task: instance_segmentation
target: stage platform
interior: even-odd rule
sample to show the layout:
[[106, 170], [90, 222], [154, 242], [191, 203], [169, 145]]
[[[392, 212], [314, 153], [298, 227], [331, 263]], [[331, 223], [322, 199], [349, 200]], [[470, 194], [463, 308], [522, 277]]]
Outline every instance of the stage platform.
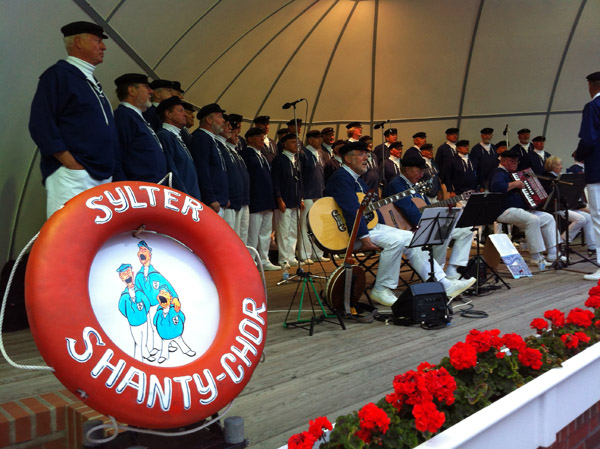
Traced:
[[[245, 434], [253, 448], [277, 448], [286, 443], [289, 436], [307, 428], [308, 420], [320, 416], [327, 416], [333, 421], [338, 415], [348, 413], [371, 401], [376, 401], [392, 390], [392, 381], [395, 375], [414, 368], [422, 361], [437, 363], [454, 343], [463, 339], [469, 330], [498, 328], [502, 333], [515, 332], [525, 335], [532, 333], [528, 323], [548, 309], [557, 308], [565, 311], [578, 306], [582, 307], [593, 282], [583, 280], [582, 275], [597, 270], [593, 264], [585, 262], [557, 271], [549, 269], [543, 272], [533, 269], [534, 277], [515, 280], [501, 266], [499, 272], [512, 288], [503, 287], [480, 297], [462, 297], [473, 301], [474, 309], [486, 312], [489, 317], [477, 319], [464, 317], [457, 313], [448, 327], [436, 330], [425, 330], [418, 327], [403, 327], [376, 321], [368, 324], [346, 321], [346, 330], [333, 323], [316, 324], [313, 337], [306, 329], [284, 328], [283, 322], [297, 286], [296, 279], [277, 287], [282, 272], [267, 272], [266, 279], [268, 288], [269, 320], [264, 362], [259, 365], [246, 388], [236, 400], [228, 415], [241, 415], [245, 423]], [[16, 370], [0, 359], [0, 403], [64, 389], [51, 373], [45, 372]], [[19, 364], [43, 364], [28, 330], [3, 334], [7, 351]], [[318, 276], [326, 276], [335, 269], [332, 261], [303, 268]], [[325, 279], [314, 279], [317, 292], [325, 289]], [[303, 317], [311, 317], [310, 305], [305, 298]], [[299, 297], [292, 310], [297, 311]], [[295, 321], [296, 313], [288, 319]], [[368, 283], [373, 279], [367, 274]]]

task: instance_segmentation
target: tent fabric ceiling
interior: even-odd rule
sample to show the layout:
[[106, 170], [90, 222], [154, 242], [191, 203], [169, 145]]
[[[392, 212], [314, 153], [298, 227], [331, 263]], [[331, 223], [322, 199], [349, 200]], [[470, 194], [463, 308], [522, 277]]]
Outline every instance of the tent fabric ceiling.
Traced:
[[446, 127], [459, 125], [462, 137], [476, 141], [483, 126], [496, 128], [495, 141], [502, 139], [501, 131], [509, 123], [511, 143], [522, 126], [547, 136], [547, 149], [567, 160], [576, 143], [581, 109], [588, 100], [585, 75], [599, 69], [600, 42], [597, 35], [600, 0], [258, 0], [71, 0], [5, 0], [1, 7], [2, 61], [15, 61], [1, 66], [3, 108], [0, 112], [2, 123], [15, 123], [5, 130], [0, 157], [0, 199], [9, 219], [0, 223], [0, 253], [4, 260], [12, 258], [43, 222], [44, 195], [33, 144], [26, 128], [37, 77], [50, 65], [66, 55], [58, 31], [63, 24], [77, 20], [91, 20], [104, 26], [110, 37], [105, 61], [95, 72], [116, 107], [117, 101], [111, 80], [126, 72], [146, 72], [150, 77], [181, 80], [187, 100], [198, 106], [216, 101], [228, 111], [243, 114], [248, 122], [259, 113], [272, 116], [272, 132], [293, 117], [293, 110], [281, 110], [285, 102], [305, 98], [298, 106], [298, 116], [318, 128], [333, 125], [343, 137], [345, 122], [362, 121], [365, 135], [373, 132], [372, 124], [389, 119], [406, 145], [415, 131], [426, 131], [432, 144], [442, 144]]

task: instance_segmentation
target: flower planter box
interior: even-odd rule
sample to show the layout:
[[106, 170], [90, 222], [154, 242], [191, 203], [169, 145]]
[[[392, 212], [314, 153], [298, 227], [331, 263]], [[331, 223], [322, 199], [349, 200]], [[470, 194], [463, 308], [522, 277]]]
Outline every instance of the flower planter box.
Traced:
[[557, 433], [593, 405], [600, 400], [600, 383], [597, 378], [600, 371], [600, 342], [564, 362], [562, 367], [551, 370], [422, 444], [417, 449], [441, 448], [446, 449], [458, 448], [463, 449], [504, 449], [508, 448], [535, 449], [552, 445], [556, 438]]

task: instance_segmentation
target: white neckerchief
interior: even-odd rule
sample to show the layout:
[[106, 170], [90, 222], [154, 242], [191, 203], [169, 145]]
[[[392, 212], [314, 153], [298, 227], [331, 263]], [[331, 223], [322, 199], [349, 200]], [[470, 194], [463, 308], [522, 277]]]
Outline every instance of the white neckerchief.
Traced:
[[596, 94], [595, 95], [592, 99], [592, 100], [600, 96], [600, 92], [599, 92]]
[[456, 144], [452, 142], [447, 140], [446, 143], [449, 146], [454, 150], [456, 150]]
[[392, 155], [391, 154], [389, 158], [396, 166], [400, 167], [400, 159], [397, 157]]
[[310, 145], [307, 145], [306, 147], [315, 157], [318, 163], [320, 163], [320, 156], [317, 149]]
[[491, 144], [486, 144], [482, 142], [480, 142], [480, 144], [488, 153], [490, 152]]
[[134, 111], [141, 117], [145, 120], [142, 114], [142, 110], [131, 104], [123, 101], [120, 104]]
[[358, 178], [361, 176], [356, 173], [348, 166], [346, 164], [342, 163], [342, 168], [343, 168], [350, 173], [355, 181], [358, 182]]
[[217, 140], [221, 142], [224, 146], [226, 143], [226, 138], [224, 136], [218, 135], [214, 135], [215, 140]]
[[295, 154], [288, 151], [289, 150], [284, 150], [282, 153], [286, 156], [291, 160], [294, 165], [295, 162]]
[[360, 140], [353, 138], [349, 138], [348, 141], [351, 142], [357, 142]]
[[168, 123], [164, 123], [163, 121], [162, 125], [162, 129], [163, 128], [174, 134], [176, 137], [181, 138], [180, 129], [173, 125]]
[[337, 160], [341, 165], [343, 163], [341, 157], [337, 155], [334, 155], [333, 158], [333, 159]]
[[93, 84], [97, 86], [98, 84], [97, 80], [93, 76], [96, 66], [85, 61], [79, 58], [72, 56], [68, 56], [65, 61], [78, 68]]
[[214, 134], [210, 131], [204, 128], [197, 128], [200, 130], [206, 133], [214, 140], [215, 140], [215, 134]]

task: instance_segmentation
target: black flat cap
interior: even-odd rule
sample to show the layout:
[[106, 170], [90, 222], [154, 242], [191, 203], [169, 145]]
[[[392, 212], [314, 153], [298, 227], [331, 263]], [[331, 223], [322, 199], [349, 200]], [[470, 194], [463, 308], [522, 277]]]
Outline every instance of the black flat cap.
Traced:
[[178, 81], [172, 81], [172, 88], [182, 94], [184, 94], [184, 90], [181, 87], [181, 83]]
[[294, 133], [289, 133], [281, 137], [281, 142], [284, 143], [289, 140], [294, 139], [294, 141], [297, 137], [298, 136]]
[[212, 113], [225, 113], [226, 111], [221, 108], [217, 103], [213, 103], [204, 106], [200, 109], [197, 115], [197, 119], [201, 119], [207, 116]]
[[260, 116], [258, 116], [253, 119], [253, 123], [257, 123], [266, 125], [270, 123], [270, 116], [264, 115]]
[[158, 106], [156, 107], [156, 111], [159, 116], [161, 116], [163, 112], [167, 110], [176, 105], [182, 105], [183, 107], [183, 103], [181, 99], [177, 96], [173, 96], [160, 102]]
[[493, 130], [495, 129], [487, 127], [482, 129], [481, 128], [480, 134], [491, 134], [495, 131]]
[[262, 128], [256, 127], [251, 127], [245, 134], [245, 138], [253, 137], [262, 135], [266, 134], [264, 130]]
[[182, 101], [182, 104], [185, 110], [194, 112], [194, 106], [192, 104], [185, 101]]
[[422, 157], [415, 155], [410, 155], [403, 157], [401, 160], [401, 166], [406, 167], [417, 167], [423, 169], [426, 167], [426, 163], [424, 159]]
[[518, 151], [511, 149], [508, 150], [500, 154], [500, 157], [503, 158], [512, 158], [519, 159], [520, 156]]
[[425, 132], [417, 132], [412, 136], [413, 140], [415, 138], [426, 138], [427, 136]]
[[352, 122], [346, 125], [346, 129], [350, 129], [355, 127], [359, 127], [362, 128], [362, 126], [360, 122]]
[[470, 142], [468, 141], [470, 140], [460, 140], [456, 142], [456, 147], [468, 147]]
[[543, 136], [537, 136], [532, 139], [532, 142], [545, 142], [546, 140], [547, 139]]
[[228, 115], [229, 121], [232, 126], [232, 128], [235, 128], [242, 123], [243, 117], [241, 114], [233, 113], [229, 114]]
[[453, 127], [452, 128], [448, 128], [445, 132], [446, 135], [451, 135], [460, 133], [459, 132], [459, 128]]
[[365, 143], [374, 141], [373, 140], [372, 137], [368, 135], [364, 135], [359, 138], [360, 143], [361, 142], [365, 142]]
[[391, 143], [389, 147], [391, 149], [399, 148], [403, 148], [403, 145], [401, 141], [398, 141]]
[[317, 130], [310, 130], [306, 135], [307, 138], [315, 138], [322, 137], [322, 135], [321, 131]]
[[385, 129], [384, 136], [397, 135], [397, 129], [395, 128], [390, 128], [386, 130]]
[[289, 131], [287, 128], [281, 128], [277, 130], [276, 133], [279, 136], [281, 136], [286, 134], [290, 132]]
[[131, 73], [129, 74], [125, 74], [120, 76], [114, 80], [116, 86], [128, 85], [139, 84], [144, 84], [149, 85], [149, 81], [146, 75], [140, 74]]
[[421, 151], [426, 150], [432, 151], [433, 149], [433, 145], [429, 143], [425, 143], [420, 149]]
[[78, 22], [73, 22], [66, 25], [61, 28], [61, 31], [64, 37], [85, 33], [95, 35], [104, 39], [108, 39], [108, 36], [104, 34], [104, 31], [102, 27], [94, 23], [82, 21], [76, 21]]
[[507, 142], [503, 140], [504, 141], [500, 141], [495, 144], [496, 148], [501, 147], [505, 147], [507, 146]]
[[332, 127], [325, 127], [321, 132], [322, 135], [334, 134], [335, 131], [334, 130]]
[[596, 72], [589, 74], [586, 78], [587, 81], [590, 82], [595, 82], [600, 81], [600, 72]]
[[524, 128], [522, 129], [517, 132], [518, 135], [522, 134], [531, 133], [531, 130], [527, 128]]
[[350, 152], [355, 150], [358, 151], [368, 151], [368, 147], [367, 146], [364, 142], [348, 142], [343, 145], [339, 150], [339, 152], [342, 157], [346, 154]]
[[151, 82], [149, 85], [152, 90], [155, 90], [161, 88], [169, 88], [169, 89], [173, 87], [173, 85], [172, 81], [167, 80], [163, 79], [159, 79]]
[[[286, 123], [288, 127], [289, 126], [295, 126], [295, 123], [293, 119], [291, 120], [290, 120]], [[296, 121], [298, 126], [301, 126], [302, 124], [302, 119], [298, 118]]]

